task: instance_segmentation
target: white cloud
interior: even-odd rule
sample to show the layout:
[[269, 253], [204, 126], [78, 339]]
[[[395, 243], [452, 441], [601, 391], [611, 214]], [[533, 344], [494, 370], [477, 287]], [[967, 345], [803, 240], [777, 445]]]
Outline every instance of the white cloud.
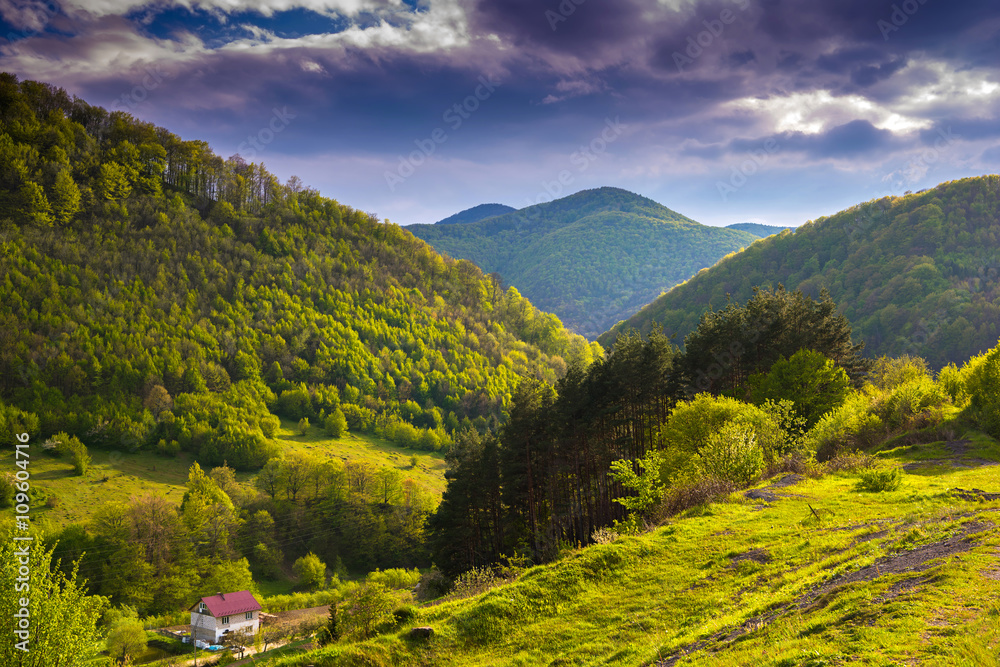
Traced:
[[855, 120], [867, 120], [875, 127], [898, 134], [903, 134], [932, 126], [930, 120], [904, 114], [859, 95], [844, 95], [836, 96], [825, 90], [819, 90], [785, 95], [774, 95], [762, 98], [748, 97], [725, 103], [719, 108], [724, 112], [755, 115], [765, 129], [775, 133], [788, 132], [800, 132], [806, 134], [818, 134]]

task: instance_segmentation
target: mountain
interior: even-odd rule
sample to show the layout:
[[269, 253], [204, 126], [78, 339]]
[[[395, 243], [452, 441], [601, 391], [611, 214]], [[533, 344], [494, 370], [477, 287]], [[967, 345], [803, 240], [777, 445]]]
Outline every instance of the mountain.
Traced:
[[706, 308], [724, 308], [728, 294], [737, 302], [747, 301], [754, 287], [779, 284], [816, 296], [825, 288], [851, 322], [856, 336], [866, 343], [866, 356], [913, 354], [921, 356], [936, 367], [961, 361], [996, 344], [1000, 327], [1000, 177], [991, 175], [943, 183], [926, 191], [901, 197], [892, 196], [860, 204], [828, 217], [808, 222], [792, 231], [765, 238], [677, 286], [599, 338], [605, 345], [613, 342], [618, 333], [633, 327], [647, 333], [656, 322], [680, 338], [694, 330]]
[[470, 260], [487, 272], [495, 273], [544, 310], [554, 313], [572, 330], [593, 338], [664, 291], [726, 255], [752, 243], [758, 237], [745, 231], [704, 226], [649, 199], [618, 188], [603, 187], [463, 225], [410, 225], [405, 229], [447, 255]]
[[510, 212], [516, 211], [515, 207], [494, 203], [488, 204], [481, 204], [471, 208], [467, 209], [441, 220], [434, 224], [440, 225], [461, 224], [475, 222], [491, 217]]
[[731, 229], [748, 232], [762, 238], [772, 235], [780, 233], [785, 230], [792, 230], [792, 227], [783, 227], [767, 225], [756, 223], [734, 223], [725, 227]]

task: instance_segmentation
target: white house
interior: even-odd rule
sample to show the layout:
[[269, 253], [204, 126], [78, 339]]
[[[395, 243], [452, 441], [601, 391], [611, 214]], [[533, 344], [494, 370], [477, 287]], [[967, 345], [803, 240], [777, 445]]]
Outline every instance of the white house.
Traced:
[[245, 629], [249, 634], [256, 634], [259, 627], [259, 618], [261, 606], [249, 590], [227, 593], [203, 598], [190, 608], [191, 614], [191, 631], [192, 641], [200, 640], [217, 645], [225, 634]]

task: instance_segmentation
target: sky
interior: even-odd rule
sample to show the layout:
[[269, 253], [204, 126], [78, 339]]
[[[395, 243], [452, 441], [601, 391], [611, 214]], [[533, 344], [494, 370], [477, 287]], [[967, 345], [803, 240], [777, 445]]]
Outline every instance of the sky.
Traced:
[[258, 0], [0, 0], [0, 70], [58, 85], [89, 102], [162, 125], [186, 139], [204, 139], [223, 158], [238, 153], [286, 179], [292, 175], [338, 201], [400, 224], [432, 222], [479, 203], [496, 202], [521, 207], [592, 187], [617, 186], [644, 195], [705, 224], [722, 225], [748, 221], [793, 226], [877, 197], [915, 191], [957, 178], [1000, 172], [1000, 2], [987, 0]]

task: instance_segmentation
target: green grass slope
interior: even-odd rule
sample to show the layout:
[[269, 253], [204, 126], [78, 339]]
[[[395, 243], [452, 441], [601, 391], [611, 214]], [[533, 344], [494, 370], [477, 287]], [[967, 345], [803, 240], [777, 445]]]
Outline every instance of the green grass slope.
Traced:
[[[778, 477], [720, 503], [695, 508], [650, 533], [565, 552], [560, 562], [528, 570], [517, 580], [476, 597], [422, 607], [417, 618], [393, 632], [365, 642], [340, 644], [270, 663], [273, 667], [352, 665], [475, 665], [479, 666], [566, 665], [769, 665], [784, 667], [824, 665], [997, 665], [1000, 634], [1000, 499], [998, 484], [1000, 444], [977, 431], [954, 431], [945, 426], [891, 441], [877, 455], [886, 464], [903, 468], [899, 490], [874, 493], [857, 490], [858, 474], [841, 470], [818, 477]], [[407, 638], [409, 627], [429, 624], [437, 633], [428, 643]]]
[[542, 309], [556, 314], [569, 329], [593, 338], [679, 282], [730, 253], [752, 243], [758, 236], [747, 232], [702, 225], [651, 200], [620, 189], [607, 187], [581, 192], [553, 201], [471, 223], [459, 225], [412, 225], [405, 228], [447, 255], [472, 261], [486, 272], [496, 272]]
[[[162, 497], [174, 504], [179, 504], [185, 492], [190, 467], [196, 458], [184, 451], [173, 457], [164, 457], [148, 451], [127, 452], [91, 450], [92, 464], [85, 477], [76, 476], [70, 459], [39, 455], [32, 458], [33, 521], [49, 529], [59, 529], [74, 523], [86, 523], [96, 508], [110, 501], [127, 501], [147, 495]], [[389, 467], [399, 470], [404, 479], [410, 479], [439, 499], [445, 488], [445, 460], [441, 453], [404, 449], [374, 435], [347, 433], [339, 438], [332, 438], [316, 427], [311, 427], [305, 436], [300, 435], [294, 422], [284, 419], [271, 442], [284, 454], [305, 453], [352, 462], [367, 462], [378, 468]], [[13, 450], [3, 449], [0, 453], [0, 470], [15, 470]], [[252, 479], [254, 472], [236, 472], [236, 479], [241, 482]], [[0, 509], [0, 517], [8, 517], [13, 512]]]
[[944, 183], [924, 192], [868, 202], [806, 224], [793, 231], [763, 239], [681, 284], [598, 338], [609, 345], [619, 332], [633, 327], [647, 333], [655, 322], [682, 338], [695, 329], [705, 309], [724, 307], [727, 293], [737, 302], [746, 302], [755, 286], [783, 284], [789, 289], [800, 289], [813, 296], [826, 288], [853, 325], [855, 334], [866, 343], [866, 355], [897, 355], [909, 353], [925, 357], [934, 367], [961, 361], [994, 345], [1000, 332], [1000, 177], [993, 175]]

